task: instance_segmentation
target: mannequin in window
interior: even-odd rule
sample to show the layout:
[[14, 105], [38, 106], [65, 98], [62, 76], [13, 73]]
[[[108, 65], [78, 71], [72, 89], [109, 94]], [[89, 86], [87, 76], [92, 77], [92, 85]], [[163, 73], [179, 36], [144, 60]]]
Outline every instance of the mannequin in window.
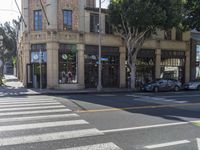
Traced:
[[72, 81], [72, 72], [70, 71], [68, 71], [67, 75], [68, 79], [68, 83], [71, 83]]

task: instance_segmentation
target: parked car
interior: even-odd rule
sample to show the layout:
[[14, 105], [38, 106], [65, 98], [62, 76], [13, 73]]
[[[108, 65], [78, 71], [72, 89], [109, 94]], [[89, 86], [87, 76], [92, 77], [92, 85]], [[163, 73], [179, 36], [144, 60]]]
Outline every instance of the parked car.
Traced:
[[192, 81], [185, 84], [184, 85], [184, 89], [187, 90], [200, 90], [200, 79], [196, 79]]
[[147, 91], [159, 92], [160, 91], [179, 91], [181, 89], [182, 85], [182, 83], [177, 80], [171, 79], [158, 79], [156, 80], [146, 84], [142, 87], [142, 90]]

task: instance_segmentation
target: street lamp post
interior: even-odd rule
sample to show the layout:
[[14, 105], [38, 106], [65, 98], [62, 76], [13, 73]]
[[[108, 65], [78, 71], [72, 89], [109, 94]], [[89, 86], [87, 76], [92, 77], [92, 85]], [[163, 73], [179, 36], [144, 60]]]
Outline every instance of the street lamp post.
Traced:
[[102, 90], [102, 81], [101, 83], [102, 79], [101, 80], [102, 76], [101, 78], [102, 73], [102, 69], [101, 58], [101, 0], [99, 0], [99, 58], [98, 65], [99, 63], [98, 68], [98, 83], [97, 90], [100, 91]]

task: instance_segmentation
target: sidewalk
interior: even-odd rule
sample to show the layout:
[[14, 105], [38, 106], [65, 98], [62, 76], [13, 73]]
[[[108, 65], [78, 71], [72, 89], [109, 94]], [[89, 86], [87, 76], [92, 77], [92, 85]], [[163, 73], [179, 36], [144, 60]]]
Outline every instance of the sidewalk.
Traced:
[[20, 96], [37, 95], [56, 95], [73, 94], [90, 94], [107, 93], [117, 93], [132, 92], [128, 89], [112, 88], [106, 88], [99, 92], [95, 89], [91, 89], [75, 90], [61, 90], [43, 89], [29, 89], [25, 88], [21, 82], [13, 75], [5, 75], [5, 76], [4, 80], [3, 78], [4, 86], [0, 87], [0, 97], [3, 96]]

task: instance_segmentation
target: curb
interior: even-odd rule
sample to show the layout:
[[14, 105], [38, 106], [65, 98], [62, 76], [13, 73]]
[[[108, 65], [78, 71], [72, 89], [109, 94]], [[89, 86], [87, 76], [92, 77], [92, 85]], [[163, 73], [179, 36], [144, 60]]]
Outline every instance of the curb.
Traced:
[[134, 91], [130, 91], [126, 90], [128, 91], [100, 91], [102, 92], [94, 91], [85, 91], [77, 92], [79, 91], [64, 92], [49, 92], [33, 93], [21, 93], [20, 95], [20, 93], [16, 95], [12, 94], [14, 95], [10, 94], [12, 95], [7, 94], [3, 95], [0, 95], [0, 97], [9, 97], [7, 96], [11, 97], [24, 96], [32, 96], [47, 95], [51, 95], [49, 96], [58, 95], [73, 95], [78, 94], [76, 95], [80, 94], [82, 95], [97, 94], [108, 94], [123, 93], [134, 93], [132, 92], [137, 93]]

